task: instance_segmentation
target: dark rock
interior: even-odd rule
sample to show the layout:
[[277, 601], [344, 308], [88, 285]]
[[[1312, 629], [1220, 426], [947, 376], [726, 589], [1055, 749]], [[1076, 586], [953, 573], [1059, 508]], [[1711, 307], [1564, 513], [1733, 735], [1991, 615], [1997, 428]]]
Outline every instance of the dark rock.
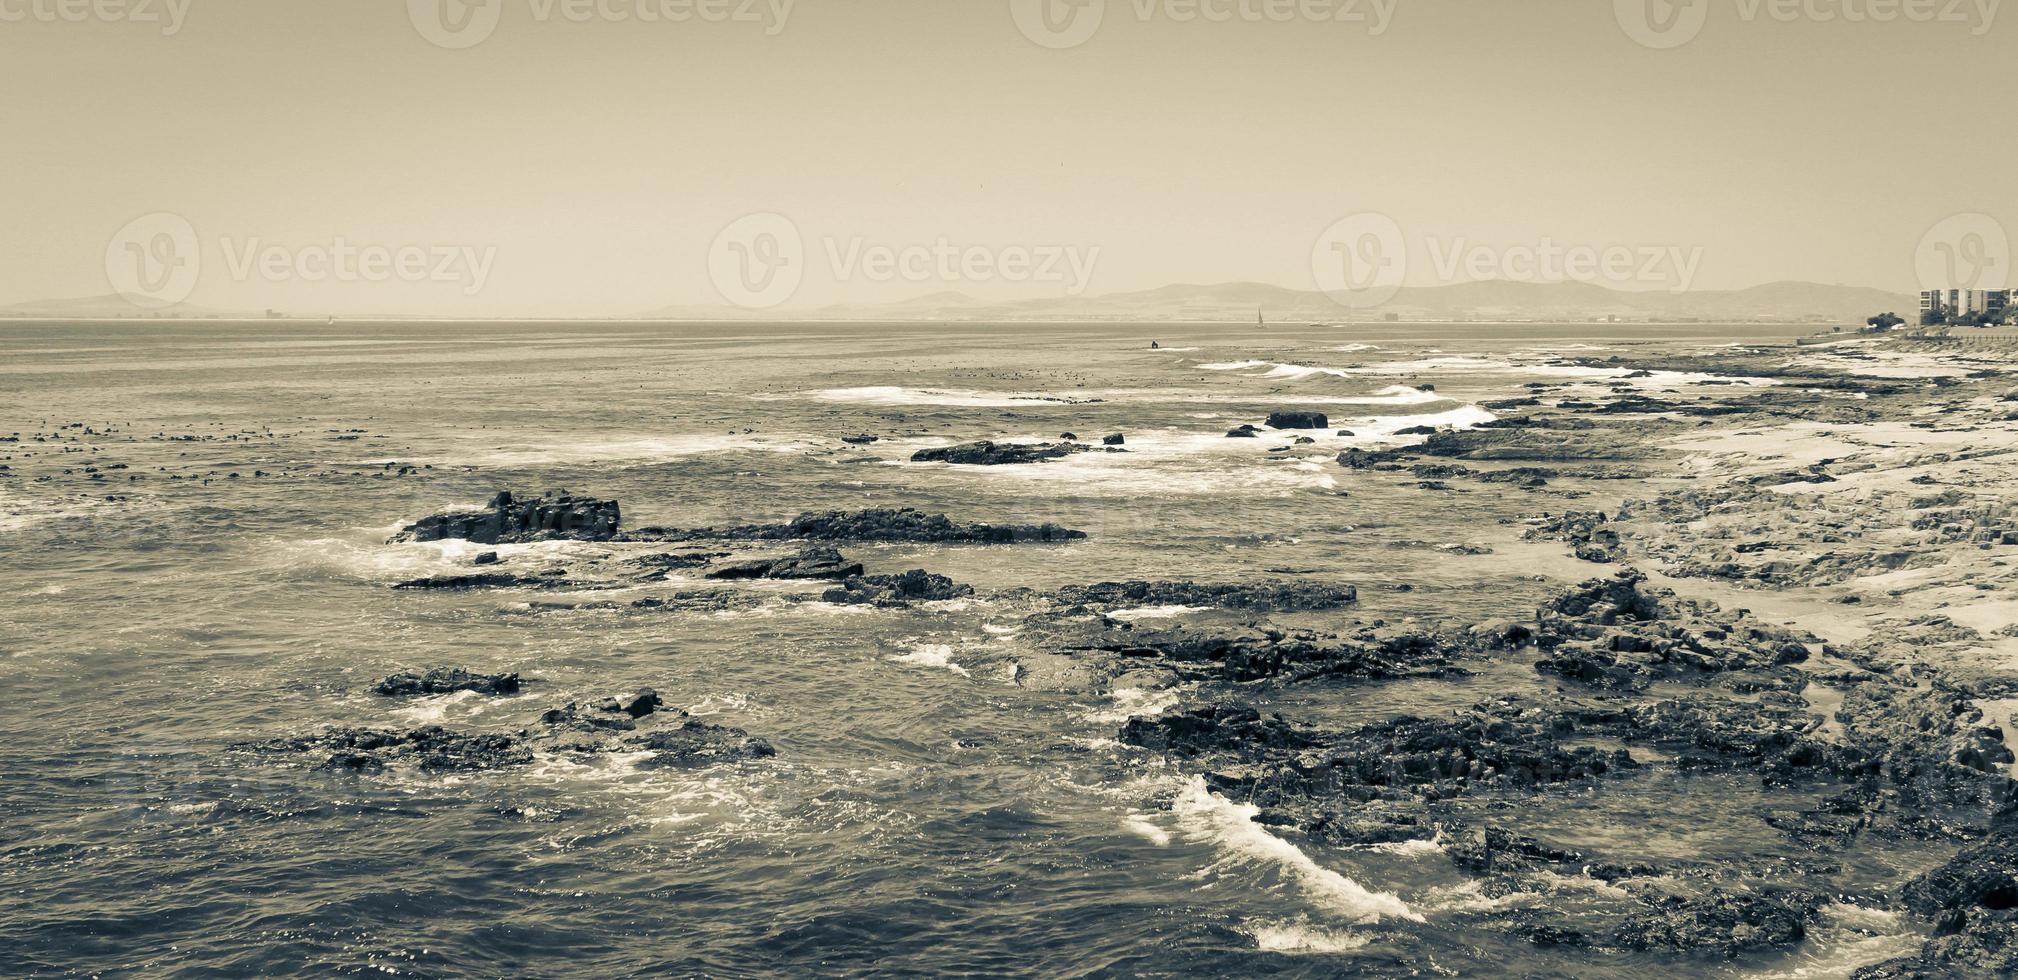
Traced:
[[806, 513], [785, 524], [749, 525], [720, 529], [708, 528], [677, 530], [650, 528], [622, 536], [622, 540], [648, 541], [731, 540], [846, 540], [930, 543], [1003, 543], [1033, 541], [1059, 541], [1085, 539], [1086, 533], [1056, 525], [996, 525], [954, 522], [942, 514], [926, 514], [910, 508]]
[[795, 556], [769, 559], [756, 559], [722, 565], [708, 572], [705, 576], [710, 579], [843, 579], [864, 574], [864, 567], [861, 563], [848, 561], [834, 548], [826, 546], [811, 546]]
[[491, 551], [479, 553], [473, 560], [473, 564], [479, 566], [497, 564], [500, 562], [499, 552]]
[[1109, 446], [1120, 446], [1125, 444], [1125, 436], [1119, 432], [1102, 437], [1102, 445]]
[[866, 445], [873, 444], [879, 441], [879, 436], [871, 434], [857, 434], [859, 435], [844, 436], [841, 441], [848, 444], [859, 445]]
[[663, 704], [659, 695], [651, 688], [641, 688], [632, 694], [620, 697], [608, 698], [598, 704], [596, 708], [605, 712], [625, 714], [634, 719], [641, 718], [651, 714]]
[[513, 543], [557, 539], [604, 541], [616, 536], [620, 522], [619, 503], [565, 495], [524, 501], [516, 500], [509, 491], [501, 491], [481, 511], [441, 514], [428, 517], [400, 531], [392, 540], [424, 542], [457, 538], [483, 544]]
[[544, 712], [541, 717], [542, 724], [554, 728], [568, 728], [590, 732], [630, 731], [636, 729], [635, 721], [629, 717], [608, 717], [612, 715], [625, 713], [613, 707], [602, 714], [597, 714], [583, 711], [577, 703], [571, 702], [562, 707]]
[[1070, 443], [1046, 444], [997, 444], [987, 440], [949, 447], [920, 450], [911, 457], [912, 462], [940, 462], [957, 465], [1005, 465], [1028, 464], [1061, 458], [1076, 453], [1089, 451], [1089, 447]]
[[401, 673], [390, 676], [378, 682], [373, 688], [374, 693], [383, 696], [416, 696], [469, 691], [497, 695], [518, 693], [521, 685], [520, 675], [516, 672], [486, 675], [471, 673], [461, 668], [433, 668], [422, 674]]
[[1791, 889], [1771, 889], [1747, 894], [1733, 893], [1718, 889], [1703, 897], [1669, 896], [1655, 903], [1652, 909], [1634, 915], [1614, 930], [1610, 941], [1617, 947], [1634, 950], [1713, 950], [1730, 959], [1751, 951], [1790, 946], [1805, 938], [1807, 927], [1817, 919], [1824, 899], [1815, 893]]
[[1230, 438], [1257, 438], [1261, 430], [1250, 424], [1244, 424], [1226, 432], [1226, 436]]
[[547, 588], [568, 585], [563, 581], [556, 581], [556, 577], [550, 575], [526, 576], [509, 573], [474, 573], [468, 574], [446, 575], [415, 579], [398, 583], [392, 587], [401, 590], [465, 590], [491, 588], [512, 588], [516, 587]]
[[1211, 606], [1266, 611], [1291, 611], [1333, 609], [1353, 604], [1358, 599], [1354, 587], [1302, 581], [1286, 581], [1248, 585], [1216, 585], [1187, 582], [1126, 581], [1062, 587], [1050, 593], [1055, 601], [1066, 604]]
[[1247, 753], [1268, 750], [1301, 749], [1311, 744], [1304, 736], [1279, 717], [1263, 720], [1254, 708], [1218, 704], [1152, 718], [1131, 717], [1120, 732], [1120, 740], [1126, 744], [1192, 758], [1207, 752]]
[[839, 587], [828, 589], [822, 596], [823, 601], [839, 604], [863, 604], [887, 607], [903, 606], [914, 602], [949, 600], [974, 595], [972, 587], [954, 582], [946, 576], [930, 573], [922, 569], [915, 569], [898, 575], [860, 576], [848, 577]]
[[1329, 427], [1328, 417], [1324, 413], [1311, 411], [1279, 411], [1271, 414], [1266, 421], [1267, 426], [1274, 429], [1321, 429]]
[[1626, 551], [1619, 534], [1608, 526], [1608, 519], [1604, 513], [1580, 512], [1569, 512], [1556, 517], [1545, 518], [1526, 533], [1527, 540], [1556, 539], [1570, 544], [1576, 558], [1596, 563], [1613, 563], [1626, 559]]
[[474, 735], [447, 731], [439, 726], [428, 726], [404, 732], [353, 728], [337, 728], [313, 735], [238, 745], [242, 749], [263, 752], [303, 752], [321, 750], [332, 752], [324, 766], [363, 772], [376, 772], [393, 760], [411, 760], [428, 771], [470, 771], [510, 767], [530, 763], [533, 754], [514, 736], [499, 734]]

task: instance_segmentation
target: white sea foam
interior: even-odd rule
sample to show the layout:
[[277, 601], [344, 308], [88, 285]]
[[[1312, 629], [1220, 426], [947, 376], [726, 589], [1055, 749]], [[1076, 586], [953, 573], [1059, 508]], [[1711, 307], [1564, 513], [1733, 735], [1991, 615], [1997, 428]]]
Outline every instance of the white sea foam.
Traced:
[[1391, 441], [1397, 438], [1394, 434], [1402, 429], [1423, 426], [1435, 428], [1449, 427], [1459, 429], [1468, 429], [1498, 419], [1493, 413], [1478, 406], [1468, 404], [1445, 412], [1400, 416], [1384, 416], [1361, 419], [1333, 420], [1338, 427], [1354, 432], [1354, 442]]
[[1322, 375], [1338, 377], [1351, 377], [1353, 372], [1343, 369], [1283, 363], [1278, 363], [1270, 370], [1262, 374], [1262, 378], [1295, 380]]
[[[1030, 465], [972, 467], [941, 463], [894, 463], [890, 465], [930, 468], [975, 481], [980, 489], [1017, 493], [1030, 492], [1031, 485], [1047, 485], [1050, 492], [1109, 497], [1161, 497], [1175, 495], [1254, 495], [1283, 496], [1336, 486], [1336, 474], [1327, 469], [1299, 470], [1264, 452], [1271, 440], [1285, 442], [1302, 432], [1266, 433], [1259, 439], [1228, 439], [1222, 431], [1163, 430], [1128, 431], [1127, 452], [1087, 452]], [[1033, 433], [995, 436], [997, 442], [1034, 442], [1043, 440]]]
[[1314, 925], [1306, 917], [1295, 920], [1249, 920], [1243, 923], [1241, 929], [1253, 937], [1260, 951], [1289, 954], [1330, 953], [1348, 952], [1362, 948], [1371, 941], [1371, 937], [1364, 934]]
[[1430, 839], [1418, 839], [1390, 842], [1384, 842], [1367, 845], [1366, 850], [1382, 853], [1416, 857], [1438, 854], [1445, 851], [1440, 832]]
[[1861, 968], [1912, 953], [1921, 943], [1922, 937], [1917, 930], [1904, 928], [1896, 913], [1844, 903], [1833, 903], [1823, 908], [1825, 924], [1808, 929], [1808, 940], [1791, 955], [1792, 961], [1772, 970], [1748, 974], [1756, 980], [1819, 980], [1849, 976]]
[[1244, 370], [1266, 366], [1274, 366], [1272, 362], [1260, 360], [1241, 360], [1243, 361], [1207, 363], [1196, 365], [1200, 370], [1225, 371]]
[[[965, 389], [943, 389], [894, 386], [864, 386], [815, 390], [806, 394], [817, 400], [835, 403], [893, 406], [998, 407], [1013, 407], [1047, 403], [1062, 404], [1077, 404], [1103, 397], [1098, 392], [1069, 395], [1043, 392], [987, 392]], [[779, 400], [790, 396], [755, 396], [760, 400]]]
[[1156, 606], [1134, 607], [1110, 610], [1107, 614], [1110, 618], [1122, 620], [1151, 619], [1165, 619], [1200, 612], [1210, 611], [1211, 607], [1180, 605], [1160, 605]]
[[1361, 343], [1349, 343], [1332, 348], [1335, 352], [1342, 352], [1349, 353], [1383, 349], [1376, 345]]
[[949, 670], [968, 677], [970, 671], [952, 660], [954, 651], [952, 646], [945, 644], [921, 644], [914, 647], [907, 653], [889, 658], [895, 662]]
[[1109, 692], [1111, 706], [1087, 711], [1084, 716], [1089, 723], [1104, 725], [1120, 725], [1135, 717], [1155, 717], [1177, 704], [1181, 697], [1181, 691], [1175, 688], [1162, 689], [1135, 687], [1117, 688]]
[[1139, 813], [1130, 813], [1123, 817], [1122, 822], [1126, 829], [1148, 840], [1159, 847], [1168, 845], [1172, 839], [1170, 833], [1151, 821], [1147, 815]]
[[578, 462], [667, 460], [702, 455], [743, 452], [797, 453], [832, 447], [804, 438], [760, 433], [687, 433], [635, 439], [586, 440], [557, 436], [551, 444], [506, 446], [478, 454], [470, 458], [483, 465], [514, 466]]
[[477, 697], [476, 691], [460, 691], [452, 693], [422, 698], [394, 713], [416, 725], [438, 724], [446, 719], [450, 708], [469, 702]]
[[1392, 893], [1372, 892], [1345, 875], [1322, 866], [1294, 845], [1270, 832], [1252, 819], [1260, 812], [1254, 805], [1234, 803], [1209, 791], [1202, 777], [1193, 776], [1173, 802], [1173, 812], [1187, 837], [1217, 845], [1229, 854], [1229, 859], [1271, 866], [1289, 875], [1309, 896], [1330, 912], [1359, 924], [1376, 922], [1385, 917], [1421, 922], [1423, 918]]

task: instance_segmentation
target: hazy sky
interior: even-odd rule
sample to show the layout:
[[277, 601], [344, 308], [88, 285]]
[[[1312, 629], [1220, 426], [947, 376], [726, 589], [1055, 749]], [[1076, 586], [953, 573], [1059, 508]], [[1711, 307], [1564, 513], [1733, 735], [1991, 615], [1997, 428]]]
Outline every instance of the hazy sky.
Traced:
[[[451, 51], [423, 36], [435, 0], [103, 0], [127, 16], [65, 21], [85, 0], [0, 0], [1, 303], [108, 294], [108, 246], [134, 218], [165, 211], [188, 221], [202, 252], [190, 303], [233, 309], [493, 315], [626, 314], [669, 305], [724, 302], [710, 263], [721, 230], [753, 211], [784, 215], [803, 241], [803, 278], [787, 307], [899, 299], [952, 288], [986, 297], [1062, 294], [1077, 256], [1095, 293], [1187, 282], [1254, 280], [1310, 289], [1313, 243], [1341, 217], [1374, 211], [1392, 220], [1410, 247], [1409, 282], [1445, 279], [1449, 256], [1476, 245], [1491, 259], [1537, 244], [1695, 254], [1694, 288], [1729, 288], [1788, 278], [1914, 290], [1916, 245], [1944, 218], [1973, 211], [2018, 233], [2018, 22], [1988, 0], [1920, 0], [1935, 22], [1871, 23], [1897, 0], [1807, 0], [1804, 8], [1736, 0], [1684, 0], [1679, 14], [1704, 18], [1694, 39], [1666, 51], [1636, 43], [1611, 0], [1206, 0], [1222, 21], [1183, 18], [1195, 3], [1106, 0], [1096, 32], [1075, 47], [1048, 49], [1025, 35], [1008, 0], [702, 0], [697, 20], [638, 19], [696, 10], [695, 0], [600, 0], [568, 18], [569, 0], [491, 0], [463, 13], [500, 18], [481, 44]], [[429, 271], [371, 277], [322, 271], [339, 238], [355, 248], [419, 248]], [[985, 249], [980, 264], [878, 275], [860, 259], [934, 246]], [[1057, 257], [1051, 279], [1019, 266], [1016, 250]], [[277, 245], [285, 267], [246, 258]], [[1059, 0], [1053, 24], [1088, 14]], [[1318, 22], [1298, 10], [1365, 19]]]

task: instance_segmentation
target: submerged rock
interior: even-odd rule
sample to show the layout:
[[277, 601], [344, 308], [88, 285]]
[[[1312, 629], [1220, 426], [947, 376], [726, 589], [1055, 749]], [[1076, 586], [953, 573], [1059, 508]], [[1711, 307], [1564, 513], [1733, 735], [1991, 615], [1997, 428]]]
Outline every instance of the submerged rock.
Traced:
[[480, 511], [436, 514], [406, 527], [391, 539], [396, 542], [425, 542], [459, 538], [484, 545], [558, 539], [607, 541], [617, 534], [620, 522], [620, 510], [617, 501], [574, 497], [564, 493], [553, 497], [519, 501], [508, 491], [501, 491]]
[[239, 748], [262, 752], [307, 752], [321, 750], [332, 752], [324, 767], [358, 771], [376, 772], [395, 760], [412, 760], [424, 771], [472, 771], [511, 767], [530, 763], [533, 755], [517, 736], [501, 734], [468, 734], [452, 732], [437, 725], [403, 731], [351, 728], [336, 728], [314, 735], [243, 744]]
[[767, 740], [751, 736], [743, 730], [688, 720], [680, 728], [629, 739], [627, 744], [653, 752], [654, 756], [646, 765], [661, 767], [694, 767], [776, 756], [776, 750]]

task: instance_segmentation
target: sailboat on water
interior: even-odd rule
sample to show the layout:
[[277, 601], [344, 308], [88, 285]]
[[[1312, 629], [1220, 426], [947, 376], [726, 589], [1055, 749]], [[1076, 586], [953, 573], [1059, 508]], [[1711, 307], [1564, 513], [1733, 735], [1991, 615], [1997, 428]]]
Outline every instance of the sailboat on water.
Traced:
[[1265, 329], [1266, 325], [1265, 318], [1261, 307], [1257, 307], [1257, 327]]

